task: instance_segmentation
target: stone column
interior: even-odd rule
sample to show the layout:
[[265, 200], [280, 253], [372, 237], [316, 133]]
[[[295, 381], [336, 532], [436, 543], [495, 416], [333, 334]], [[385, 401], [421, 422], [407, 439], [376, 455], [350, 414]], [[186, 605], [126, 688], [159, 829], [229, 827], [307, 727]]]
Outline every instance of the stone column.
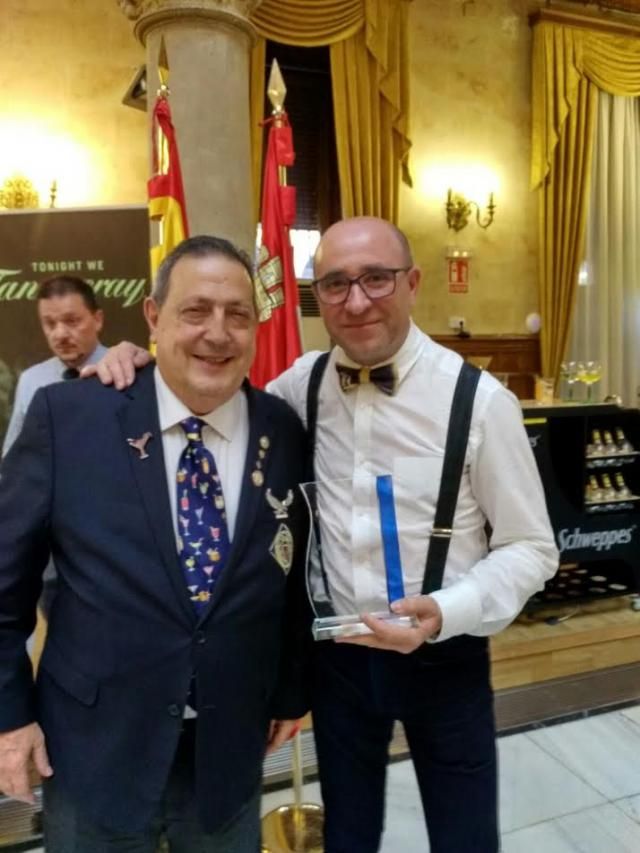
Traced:
[[248, 17], [262, 0], [118, 0], [121, 9], [134, 23], [134, 34], [146, 46], [147, 66], [148, 114], [150, 118], [158, 85], [157, 65], [161, 36], [164, 36], [170, 70], [169, 83], [171, 109], [178, 142], [191, 236], [204, 233], [228, 238], [253, 256], [255, 237], [252, 209], [252, 184], [250, 146], [249, 77], [250, 51], [255, 33]]

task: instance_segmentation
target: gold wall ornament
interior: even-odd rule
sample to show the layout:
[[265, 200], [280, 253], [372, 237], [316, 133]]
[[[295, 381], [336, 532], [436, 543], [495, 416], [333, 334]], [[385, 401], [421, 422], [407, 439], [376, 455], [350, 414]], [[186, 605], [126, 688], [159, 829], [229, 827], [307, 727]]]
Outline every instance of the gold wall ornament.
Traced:
[[465, 228], [471, 215], [473, 207], [476, 211], [476, 221], [479, 226], [484, 229], [488, 228], [493, 222], [496, 208], [494, 200], [494, 194], [490, 192], [488, 203], [486, 209], [486, 213], [481, 217], [481, 208], [475, 201], [469, 200], [464, 196], [449, 189], [445, 206], [447, 223], [448, 227], [457, 232]]
[[37, 208], [39, 205], [39, 197], [32, 182], [27, 178], [21, 175], [14, 175], [5, 180], [0, 189], [0, 207], [11, 209], [20, 209]]
[[136, 20], [142, 12], [143, 0], [117, 0], [117, 4], [126, 17], [132, 20]]

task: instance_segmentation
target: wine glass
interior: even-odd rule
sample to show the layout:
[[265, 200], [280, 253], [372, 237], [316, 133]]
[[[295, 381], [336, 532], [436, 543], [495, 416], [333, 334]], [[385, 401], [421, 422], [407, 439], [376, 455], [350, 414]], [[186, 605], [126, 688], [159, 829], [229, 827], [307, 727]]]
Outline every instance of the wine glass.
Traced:
[[577, 373], [577, 364], [574, 360], [567, 362], [562, 362], [560, 368], [560, 378], [563, 384], [563, 386], [566, 385], [567, 395], [567, 402], [573, 402], [573, 387], [578, 378]]
[[602, 367], [599, 361], [589, 361], [579, 364], [577, 378], [587, 386], [587, 403], [592, 403], [592, 393], [593, 385], [601, 379], [602, 375]]

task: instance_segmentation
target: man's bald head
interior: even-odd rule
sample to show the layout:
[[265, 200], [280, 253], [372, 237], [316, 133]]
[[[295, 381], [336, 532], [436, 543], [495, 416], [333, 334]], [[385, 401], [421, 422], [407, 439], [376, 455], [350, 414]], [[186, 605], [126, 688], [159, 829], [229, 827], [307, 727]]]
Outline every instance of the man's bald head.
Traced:
[[[314, 290], [318, 298], [320, 312], [332, 340], [341, 346], [349, 357], [358, 364], [371, 366], [393, 358], [404, 342], [410, 329], [411, 314], [420, 280], [420, 271], [413, 263], [410, 247], [404, 234], [393, 224], [375, 217], [355, 217], [335, 223], [323, 234], [314, 258]], [[325, 297], [331, 291], [338, 294], [338, 299]]]
[[410, 244], [405, 234], [394, 224], [378, 217], [361, 216], [343, 219], [333, 224], [324, 232], [314, 255], [314, 274], [318, 277], [318, 266], [321, 262], [327, 246], [332, 244], [337, 240], [341, 241], [355, 239], [361, 239], [365, 234], [374, 237], [384, 235], [388, 238], [390, 236], [396, 242], [401, 254], [400, 265], [406, 267], [413, 267], [413, 259]]

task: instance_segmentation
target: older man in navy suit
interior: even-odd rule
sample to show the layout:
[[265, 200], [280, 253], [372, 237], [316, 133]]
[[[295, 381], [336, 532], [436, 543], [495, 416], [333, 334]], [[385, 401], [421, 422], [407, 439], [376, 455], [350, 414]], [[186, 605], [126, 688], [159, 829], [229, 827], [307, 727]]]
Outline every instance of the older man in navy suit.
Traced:
[[[0, 468], [0, 790], [18, 799], [29, 800], [28, 768], [32, 760], [44, 780], [45, 836], [47, 853], [154, 852], [159, 836], [166, 833], [173, 853], [255, 853], [259, 848], [259, 800], [264, 752], [281, 744], [307, 709], [300, 652], [305, 632], [301, 564], [305, 531], [304, 514], [296, 486], [304, 477], [305, 439], [301, 423], [285, 403], [252, 389], [244, 379], [254, 354], [256, 318], [249, 261], [228, 242], [207, 236], [187, 239], [164, 261], [144, 310], [157, 348], [157, 365], [146, 367], [125, 395], [94, 380], [51, 386], [36, 392], [21, 434]], [[35, 686], [24, 644], [33, 627], [42, 572], [51, 551], [61, 578]]]

